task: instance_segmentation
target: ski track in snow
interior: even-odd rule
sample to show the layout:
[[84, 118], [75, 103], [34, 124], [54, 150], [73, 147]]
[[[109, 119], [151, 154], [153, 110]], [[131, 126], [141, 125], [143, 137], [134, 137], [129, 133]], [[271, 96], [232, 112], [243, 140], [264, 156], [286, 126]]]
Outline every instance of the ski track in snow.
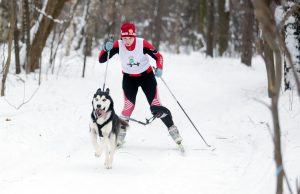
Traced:
[[[179, 55], [165, 54], [164, 79], [195, 124], [207, 142], [217, 149], [212, 150], [205, 145], [185, 116], [162, 82], [157, 80], [162, 103], [171, 110], [174, 120], [182, 135], [186, 153], [182, 156], [161, 121], [155, 121], [147, 127], [131, 122], [126, 138], [126, 144], [116, 152], [112, 170], [105, 170], [103, 157], [96, 158], [91, 144], [89, 140], [88, 125], [91, 108], [92, 94], [103, 85], [105, 64], [97, 64], [97, 57], [88, 59], [86, 78], [81, 78], [81, 59], [74, 57], [67, 60], [59, 75], [43, 75], [43, 81], [37, 93], [30, 102], [24, 105], [20, 110], [16, 110], [7, 104], [4, 98], [0, 98], [0, 194], [28, 193], [32, 194], [61, 193], [85, 193], [89, 192], [108, 193], [172, 194], [181, 193], [237, 193], [262, 194], [275, 192], [275, 166], [273, 158], [273, 146], [267, 123], [272, 127], [271, 116], [267, 107], [257, 100], [268, 103], [265, 68], [260, 58], [255, 58], [251, 68], [245, 67], [236, 59], [224, 58], [216, 59], [206, 58], [200, 54], [194, 53], [190, 55]], [[299, 97], [294, 97], [293, 110], [288, 110], [288, 94], [282, 94], [280, 106], [282, 120], [284, 163], [290, 182], [295, 184], [295, 178], [300, 176], [300, 159], [299, 126], [300, 114]], [[115, 103], [115, 112], [121, 112], [123, 100], [121, 86], [121, 70], [117, 56], [109, 61], [107, 84]], [[23, 86], [13, 76], [9, 76], [6, 99], [18, 106], [22, 102]], [[132, 117], [141, 120], [151, 116], [145, 97], [140, 90], [137, 99], [136, 107]], [[37, 88], [36, 76], [29, 75], [26, 84], [26, 98]]]

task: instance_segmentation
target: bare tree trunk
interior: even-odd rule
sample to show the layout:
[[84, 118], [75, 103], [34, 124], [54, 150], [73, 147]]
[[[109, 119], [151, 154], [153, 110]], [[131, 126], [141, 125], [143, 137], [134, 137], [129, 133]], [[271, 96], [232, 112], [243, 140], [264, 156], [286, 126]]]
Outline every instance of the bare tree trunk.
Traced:
[[[29, 9], [29, 5], [28, 0], [23, 0], [23, 15], [22, 20], [23, 28], [22, 26], [23, 36], [26, 46], [26, 60], [24, 61], [28, 61], [30, 49], [30, 44], [31, 40], [30, 35], [30, 19], [29, 21], [30, 16]], [[25, 67], [27, 74], [29, 70], [28, 63], [27, 64]]]
[[[88, 37], [89, 35], [87, 31], [88, 25], [87, 26], [85, 32], [85, 44], [83, 49], [84, 59], [82, 74], [82, 78], [86, 77], [85, 76], [86, 62], [86, 61], [88, 53]], [[87, 1], [86, 4], [86, 12], [85, 21], [88, 21], [90, 16], [89, 17], [90, 11], [90, 6], [91, 2], [89, 1]]]
[[244, 5], [242, 6], [244, 10], [245, 14], [244, 15], [244, 20], [242, 30], [242, 49], [241, 62], [247, 65], [247, 66], [251, 66], [253, 51], [252, 53], [253, 45], [253, 35], [254, 31], [253, 27], [254, 23], [254, 14], [252, 5], [251, 0], [242, 0]]
[[188, 20], [189, 26], [190, 29], [187, 29], [188, 33], [187, 35], [188, 40], [185, 44], [189, 45], [191, 46], [193, 50], [198, 50], [203, 44], [200, 39], [199, 32], [199, 24], [200, 26], [199, 18], [200, 20], [199, 13], [199, 9], [201, 2], [198, 0], [192, 0], [188, 2], [186, 6], [187, 15], [190, 19]]
[[293, 63], [291, 54], [290, 54], [288, 49], [282, 40], [281, 45], [284, 50], [284, 52], [286, 56], [286, 62], [290, 63], [289, 64], [289, 66], [291, 66], [293, 76], [294, 76], [296, 84], [296, 87], [298, 92], [298, 96], [300, 96], [300, 78], [298, 77], [297, 70], [294, 64]]
[[242, 31], [241, 27], [243, 26], [244, 21], [242, 17], [242, 13], [243, 8], [241, 6], [241, 0], [230, 0], [230, 10], [231, 8], [230, 17], [230, 41], [230, 51], [232, 55], [240, 54], [242, 49], [241, 48], [241, 41], [242, 43], [241, 36]]
[[155, 9], [154, 27], [155, 27], [154, 31], [153, 44], [157, 50], [159, 50], [161, 38], [162, 28], [162, 19], [164, 3], [166, 1], [156, 0], [155, 1]]
[[297, 194], [300, 194], [300, 185], [298, 185], [298, 177], [296, 180], [296, 186]]
[[[59, 26], [55, 24], [54, 25], [53, 29], [51, 45], [51, 49], [49, 61], [50, 64], [48, 69], [47, 70], [51, 68], [51, 72], [52, 74], [54, 73], [56, 57], [59, 47], [63, 41], [64, 40], [66, 39], [66, 32], [70, 26], [71, 29], [69, 30], [73, 32], [74, 28], [73, 23], [73, 18], [74, 14], [79, 2], [79, 0], [77, 0], [72, 2], [74, 3], [72, 4], [67, 5], [69, 6], [71, 15], [68, 19], [68, 21]], [[72, 35], [70, 36], [67, 35], [67, 41], [66, 51], [70, 52], [71, 43], [73, 38]], [[70, 53], [66, 53], [66, 56], [70, 55], [68, 54]], [[57, 35], [58, 32], [58, 37]], [[55, 44], [56, 42], [56, 46]]]
[[10, 9], [12, 13], [11, 15], [10, 22], [11, 25], [10, 26], [8, 41], [8, 57], [6, 63], [4, 67], [2, 79], [1, 92], [1, 96], [4, 96], [5, 94], [5, 87], [6, 79], [8, 74], [11, 61], [11, 54], [12, 46], [15, 24], [15, 19], [16, 15], [15, 8], [15, 0], [11, 1], [10, 2]]
[[67, 36], [66, 51], [65, 55], [68, 56], [70, 55], [70, 52], [72, 43], [73, 37], [75, 33], [74, 34], [75, 29], [74, 25], [74, 21], [72, 18], [69, 28], [67, 29], [68, 31]]
[[10, 7], [10, 1], [8, 0], [3, 0], [1, 1], [0, 2], [0, 43], [7, 43], [8, 38], [9, 34], [9, 28], [10, 14], [10, 10], [9, 5]]
[[280, 172], [277, 175], [277, 179], [276, 194], [282, 194], [283, 192], [283, 179], [284, 173], [282, 169], [283, 169], [282, 159], [281, 150], [281, 140], [280, 135], [281, 137], [280, 129], [280, 125], [278, 115], [278, 103], [279, 95], [277, 94], [271, 98], [272, 100], [272, 111], [274, 130], [274, 139], [275, 151], [274, 155], [276, 163], [277, 171], [278, 172]]
[[115, 29], [116, 27], [116, 23], [115, 19], [116, 13], [116, 0], [108, 0], [108, 15], [107, 19], [108, 17], [107, 35], [112, 36], [116, 35], [113, 33], [117, 31]]
[[229, 32], [229, 17], [230, 13], [228, 8], [226, 8], [226, 6], [230, 6], [225, 4], [226, 2], [226, 0], [220, 0], [218, 3], [219, 20], [218, 21], [218, 30], [219, 34], [218, 39], [219, 50], [219, 54], [221, 57], [226, 50], [228, 46]]
[[259, 40], [256, 44], [256, 48], [258, 52], [263, 58], [266, 64], [267, 77], [268, 83], [268, 95], [271, 99], [272, 96], [274, 96], [275, 84], [274, 79], [275, 81], [275, 76], [274, 59], [274, 55], [273, 51], [270, 47], [265, 41], [261, 40]]
[[21, 27], [20, 40], [23, 42], [21, 43], [25, 43], [25, 35], [26, 37], [25, 28], [26, 24], [25, 20], [26, 16], [25, 13], [25, 8], [24, 3], [25, 5], [24, 1], [26, 0], [22, 0], [22, 6], [21, 11], [22, 15], [21, 22]]
[[207, 46], [206, 51], [206, 55], [213, 57], [213, 52], [214, 34], [214, 0], [209, 0], [207, 3], [207, 14], [208, 12], [207, 21], [207, 39], [206, 44]]
[[[14, 25], [15, 23], [14, 32], [14, 43], [15, 57], [16, 73], [17, 74], [21, 73], [20, 61], [19, 42], [19, 31], [17, 26], [18, 22], [17, 17], [15, 17]], [[17, 12], [16, 0], [12, 0], [14, 4], [15, 7], [14, 8], [16, 14]]]
[[[294, 65], [294, 67], [296, 71], [296, 75], [300, 80], [300, 3], [296, 4], [289, 2], [285, 2], [283, 6], [285, 11], [285, 15], [282, 21], [281, 22], [282, 33], [285, 38], [285, 43], [288, 48], [293, 59]], [[295, 82], [293, 72], [292, 66], [288, 63], [287, 64], [287, 59], [285, 59], [284, 64], [284, 76], [285, 90], [292, 90]]]
[[[37, 32], [35, 36], [31, 47], [29, 52], [28, 65], [28, 72], [32, 72], [39, 67], [39, 60], [40, 60], [43, 49], [46, 43], [46, 41], [52, 29], [54, 24], [54, 20], [44, 16], [42, 19]], [[59, 16], [62, 9], [64, 5], [67, 0], [50, 0], [52, 1], [48, 1], [46, 8], [46, 14], [51, 17], [55, 19]]]
[[275, 61], [274, 67], [275, 71], [275, 81], [274, 79], [275, 86], [271, 92], [272, 95], [271, 100], [272, 101], [271, 106], [272, 115], [273, 119], [274, 133], [274, 159], [276, 164], [277, 178], [276, 190], [276, 194], [283, 194], [283, 184], [284, 170], [282, 161], [281, 146], [280, 125], [279, 121], [278, 108], [278, 103], [280, 88], [282, 77], [282, 69], [280, 47], [279, 43], [280, 41], [279, 32], [276, 31], [276, 27], [274, 18], [273, 14], [270, 9], [267, 0], [253, 0], [253, 5], [255, 9], [256, 16], [261, 24], [263, 32], [263, 36], [266, 41], [272, 50], [274, 51]]
[[200, 33], [205, 34], [206, 34], [205, 31], [206, 15], [207, 13], [206, 12], [207, 8], [206, 3], [207, 5], [207, 0], [202, 0], [200, 1], [199, 12], [200, 12], [199, 15], [199, 29], [198, 29]]
[[175, 45], [176, 53], [179, 54], [180, 52], [180, 44], [181, 40], [180, 31], [180, 22], [181, 24], [180, 19], [181, 19], [180, 14], [180, 1], [178, 0], [175, 1], [176, 4], [175, 13], [176, 11], [175, 15], [176, 13], [175, 20], [176, 20], [175, 27], [174, 32], [175, 30]]
[[54, 24], [52, 36], [50, 47], [50, 51], [49, 64], [49, 69], [51, 68], [52, 70], [51, 71], [52, 75], [54, 72], [55, 64], [53, 63], [55, 59], [55, 57], [53, 53], [54, 53], [54, 43], [56, 38], [56, 34], [55, 29], [56, 29], [56, 25]]
[[[42, 1], [40, 0], [33, 0], [32, 4], [33, 3], [35, 7], [35, 8], [40, 9], [42, 9]], [[33, 22], [38, 20], [38, 19], [40, 15], [41, 14], [37, 11], [35, 9], [32, 15], [33, 19], [32, 22], [33, 20]]]
[[93, 55], [92, 54], [93, 39], [95, 34], [95, 27], [97, 23], [97, 7], [98, 1], [95, 0], [91, 0], [88, 4], [87, 13], [86, 21], [87, 25], [86, 24], [85, 38], [85, 42], [84, 55], [89, 56]]

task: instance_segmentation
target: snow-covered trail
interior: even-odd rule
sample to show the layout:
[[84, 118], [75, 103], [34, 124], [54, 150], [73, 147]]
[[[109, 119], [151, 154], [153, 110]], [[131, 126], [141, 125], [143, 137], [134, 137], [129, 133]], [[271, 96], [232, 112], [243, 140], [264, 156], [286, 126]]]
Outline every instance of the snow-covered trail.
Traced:
[[[266, 124], [272, 124], [269, 110], [255, 99], [269, 103], [266, 90], [266, 78], [263, 64], [259, 58], [255, 59], [253, 67], [249, 68], [242, 65], [236, 59], [208, 59], [199, 54], [185, 55], [177, 55], [165, 54], [164, 79], [208, 143], [215, 147], [215, 151], [210, 151], [205, 145], [174, 100], [162, 82], [158, 80], [161, 102], [169, 108], [184, 140], [186, 154], [182, 157], [161, 121], [156, 121], [146, 127], [131, 122], [131, 128], [127, 135], [125, 147], [117, 151], [112, 170], [104, 169], [103, 158], [95, 158], [89, 138], [88, 129], [92, 95], [102, 84], [105, 66], [97, 63], [96, 58], [89, 60], [85, 79], [80, 78], [81, 72], [81, 63], [77, 58], [67, 61], [67, 67], [61, 71], [60, 76], [50, 76], [45, 80], [32, 100], [18, 111], [9, 106], [4, 99], [0, 97], [0, 190], [0, 194], [27, 193], [85, 193], [89, 192], [130, 193], [170, 193], [174, 194], [191, 193], [274, 193], [275, 175], [271, 138]], [[299, 151], [300, 145], [299, 140], [299, 101], [295, 100], [294, 111], [285, 110], [289, 103], [282, 103], [284, 124], [290, 131], [284, 131], [283, 145], [286, 152], [286, 167], [292, 181], [299, 175], [300, 169], [297, 165], [300, 161]], [[121, 112], [123, 100], [121, 86], [121, 71], [118, 59], [114, 57], [109, 63], [107, 85], [115, 102], [116, 112]], [[145, 98], [140, 90], [137, 99], [136, 109], [131, 117], [142, 120], [151, 115]], [[14, 85], [8, 88], [7, 100], [20, 100], [19, 96], [23, 89], [12, 77], [9, 82]], [[36, 87], [36, 83], [31, 76], [26, 84], [28, 96]]]

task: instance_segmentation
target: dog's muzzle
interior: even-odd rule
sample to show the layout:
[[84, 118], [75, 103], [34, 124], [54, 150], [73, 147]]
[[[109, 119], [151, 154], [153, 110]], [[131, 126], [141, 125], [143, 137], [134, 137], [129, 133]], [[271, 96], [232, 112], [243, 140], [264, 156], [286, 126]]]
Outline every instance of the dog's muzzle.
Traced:
[[95, 115], [97, 118], [102, 117], [106, 117], [107, 115], [107, 113], [105, 112], [106, 111], [99, 108], [98, 108], [94, 111], [95, 113]]
[[100, 108], [98, 108], [94, 110], [94, 113], [97, 118], [100, 117], [105, 117], [106, 116], [106, 112]]

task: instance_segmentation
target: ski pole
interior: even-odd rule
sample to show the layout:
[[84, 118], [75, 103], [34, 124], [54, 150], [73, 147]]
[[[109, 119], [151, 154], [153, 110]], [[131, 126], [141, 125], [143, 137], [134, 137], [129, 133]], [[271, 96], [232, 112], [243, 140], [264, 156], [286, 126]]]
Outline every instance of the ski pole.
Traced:
[[107, 74], [108, 65], [109, 61], [109, 57], [110, 51], [108, 51], [107, 54], [107, 59], [105, 73], [104, 77], [103, 90], [104, 92], [106, 80]]
[[177, 99], [173, 93], [170, 89], [167, 84], [161, 76], [160, 78], [164, 84], [167, 88], [170, 93], [173, 97], [179, 106], [186, 116], [197, 132], [204, 142], [208, 147], [210, 147], [212, 146], [208, 144], [203, 137], [197, 128], [188, 115]]
[[[104, 77], [103, 90], [104, 92], [105, 86], [107, 75], [108, 65], [109, 61], [110, 49], [107, 53], [107, 59], [105, 73]], [[111, 41], [113, 41], [113, 36], [109, 36], [108, 40]]]

